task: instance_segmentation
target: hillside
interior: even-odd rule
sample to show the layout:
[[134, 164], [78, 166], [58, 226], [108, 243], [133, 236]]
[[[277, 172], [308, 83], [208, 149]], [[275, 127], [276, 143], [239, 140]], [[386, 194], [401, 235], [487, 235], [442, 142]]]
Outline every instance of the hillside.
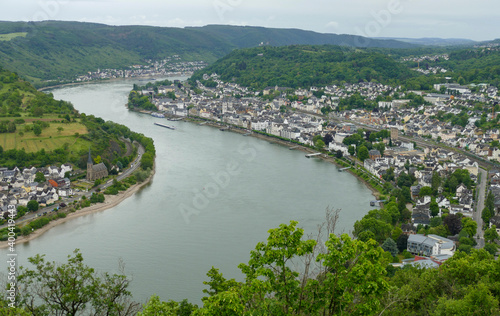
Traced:
[[184, 61], [203, 60], [210, 63], [238, 48], [255, 47], [262, 43], [275, 46], [298, 44], [334, 44], [361, 47], [367, 46], [372, 47], [406, 48], [415, 47], [411, 44], [390, 40], [379, 40], [347, 35], [323, 34], [293, 29], [270, 29], [258, 27], [210, 26], [195, 28], [178, 28], [139, 26], [112, 26], [91, 23], [49, 21], [45, 22], [0, 22], [0, 63], [10, 70], [18, 73], [39, 86], [46, 80], [65, 80], [72, 79], [77, 75], [103, 68], [123, 68], [140, 63], [147, 59], [158, 59], [179, 54]]
[[203, 27], [195, 27], [189, 28], [224, 39], [239, 48], [244, 48], [255, 47], [261, 44], [271, 46], [304, 45], [334, 45], [354, 47], [369, 47], [392, 48], [413, 48], [417, 45], [391, 39], [377, 39], [345, 34], [326, 34], [297, 29], [283, 29], [247, 26], [208, 25]]
[[20, 168], [32, 166], [42, 167], [70, 162], [81, 168], [86, 168], [89, 147], [94, 153], [99, 153], [104, 163], [109, 167], [120, 161], [123, 166], [128, 165], [130, 157], [126, 156], [127, 148], [122, 139], [127, 138], [141, 142], [154, 157], [154, 147], [148, 147], [149, 141], [144, 136], [131, 132], [127, 127], [110, 122], [106, 122], [99, 118], [78, 113], [70, 102], [54, 100], [52, 95], [39, 92], [29, 83], [20, 79], [18, 75], [0, 67], [0, 166], [11, 168], [16, 166]]
[[405, 66], [389, 57], [380, 53], [335, 46], [287, 46], [285, 47], [264, 47], [236, 50], [208, 67], [197, 72], [192, 76], [192, 80], [201, 80], [204, 73], [217, 73], [224, 82], [232, 81], [247, 87], [262, 89], [268, 86], [279, 86], [292, 88], [329, 85], [343, 82], [376, 81], [384, 83], [397, 83], [417, 75]]

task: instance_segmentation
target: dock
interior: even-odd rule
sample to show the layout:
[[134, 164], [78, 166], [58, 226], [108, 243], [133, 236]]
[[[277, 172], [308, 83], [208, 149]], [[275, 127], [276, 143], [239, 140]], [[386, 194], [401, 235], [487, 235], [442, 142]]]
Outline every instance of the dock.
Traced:
[[290, 147], [289, 150], [293, 150], [299, 148], [299, 146], [292, 146], [294, 147]]
[[154, 122], [154, 126], [155, 125], [163, 127], [170, 129], [175, 130], [175, 127], [174, 126], [170, 126], [165, 124]]
[[206, 121], [199, 123], [199, 125], [204, 125], [208, 123], [209, 122]]
[[342, 171], [350, 169], [352, 167], [347, 167], [339, 169], [339, 171]]
[[376, 201], [370, 201], [370, 206], [375, 206], [377, 202], [378, 204], [379, 202], [379, 204], [387, 201], [385, 200], [378, 200]]
[[248, 132], [248, 133], [242, 135], [244, 136], [248, 136], [252, 134], [252, 132]]
[[321, 153], [314, 153], [312, 154], [306, 154], [305, 156], [306, 158], [310, 158], [321, 155]]

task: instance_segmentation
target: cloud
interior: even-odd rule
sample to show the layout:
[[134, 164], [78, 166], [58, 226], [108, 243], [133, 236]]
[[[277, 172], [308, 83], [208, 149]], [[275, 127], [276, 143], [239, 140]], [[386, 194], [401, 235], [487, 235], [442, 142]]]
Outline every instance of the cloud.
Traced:
[[334, 30], [339, 28], [339, 22], [333, 21], [331, 21], [327, 23], [326, 26], [327, 29], [334, 29]]

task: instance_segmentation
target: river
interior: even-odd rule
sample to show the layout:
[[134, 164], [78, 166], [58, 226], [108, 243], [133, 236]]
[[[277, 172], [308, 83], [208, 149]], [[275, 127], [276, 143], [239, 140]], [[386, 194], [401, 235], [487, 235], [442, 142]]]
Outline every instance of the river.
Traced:
[[[304, 153], [251, 137], [186, 122], [167, 122], [178, 129], [171, 130], [153, 125], [159, 119], [143, 114], [128, 111], [125, 107], [128, 93], [136, 80], [120, 80], [111, 82], [65, 87], [52, 90], [55, 98], [72, 102], [77, 110], [123, 124], [154, 139], [157, 152], [156, 173], [150, 185], [112, 209], [78, 218], [53, 228], [39, 238], [25, 244], [15, 245], [19, 261], [26, 266], [27, 258], [38, 253], [45, 254], [49, 261], [65, 261], [75, 248], [80, 249], [87, 264], [101, 271], [117, 272], [120, 258], [125, 264], [125, 273], [132, 278], [131, 291], [136, 301], [144, 302], [154, 293], [165, 299], [181, 300], [186, 298], [199, 305], [208, 270], [214, 265], [227, 277], [243, 280], [237, 264], [248, 261], [250, 252], [259, 241], [265, 241], [269, 229], [296, 219], [307, 233], [314, 233], [318, 224], [324, 220], [326, 207], [341, 209], [337, 232], [351, 232], [354, 223], [370, 210], [369, 201], [374, 200], [369, 189], [360, 181], [348, 173], [339, 171], [334, 165], [317, 159], [305, 159]], [[0, 254], [6, 259], [6, 250], [1, 250]]]

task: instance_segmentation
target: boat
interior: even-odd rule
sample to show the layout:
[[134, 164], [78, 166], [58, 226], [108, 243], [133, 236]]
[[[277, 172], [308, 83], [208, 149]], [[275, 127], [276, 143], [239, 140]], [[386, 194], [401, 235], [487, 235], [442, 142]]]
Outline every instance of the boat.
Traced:
[[153, 112], [152, 114], [151, 112], [151, 116], [158, 118], [165, 118], [165, 115], [161, 113]]
[[174, 130], [177, 129], [173, 126], [170, 126], [165, 124], [154, 122], [154, 126], [155, 125], [163, 127]]

